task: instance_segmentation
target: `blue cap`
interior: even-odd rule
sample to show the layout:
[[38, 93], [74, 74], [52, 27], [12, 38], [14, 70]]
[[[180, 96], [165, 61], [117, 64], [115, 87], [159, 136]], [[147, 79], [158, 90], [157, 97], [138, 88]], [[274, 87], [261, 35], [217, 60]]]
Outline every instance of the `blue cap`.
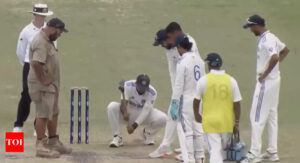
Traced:
[[221, 67], [223, 62], [221, 56], [217, 53], [209, 53], [206, 58], [205, 60], [210, 66], [215, 67]]
[[188, 35], [182, 34], [180, 34], [176, 36], [175, 43], [176, 46], [180, 45], [181, 46], [187, 43], [188, 41], [189, 43], [189, 40], [187, 36]]
[[256, 25], [265, 26], [265, 22], [264, 18], [263, 18], [259, 15], [256, 14], [251, 16], [246, 20], [246, 24], [242, 27], [245, 29], [250, 27], [254, 25]]
[[162, 30], [159, 30], [156, 34], [155, 40], [153, 44], [153, 46], [158, 46], [159, 45], [168, 38], [168, 37], [167, 33], [165, 29], [160, 29]]

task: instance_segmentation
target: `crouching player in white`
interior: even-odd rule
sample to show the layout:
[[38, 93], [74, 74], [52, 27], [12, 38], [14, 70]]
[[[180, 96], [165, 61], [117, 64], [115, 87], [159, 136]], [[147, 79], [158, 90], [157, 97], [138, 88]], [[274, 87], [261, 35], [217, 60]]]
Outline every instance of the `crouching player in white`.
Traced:
[[[195, 118], [198, 122], [202, 122], [204, 131], [206, 135], [208, 141], [210, 157], [210, 163], [223, 163], [223, 150], [228, 142], [233, 132], [237, 135], [239, 128], [240, 106], [241, 97], [237, 82], [234, 78], [229, 75], [225, 73], [225, 71], [220, 69], [222, 65], [222, 60], [220, 56], [216, 53], [212, 53], [207, 56], [206, 61], [208, 65], [210, 72], [205, 76], [200, 79], [197, 86], [194, 102], [194, 110]], [[202, 117], [199, 113], [199, 106], [202, 99], [202, 110], [203, 108]]]
[[[187, 36], [183, 34], [181, 34], [176, 37], [176, 43], [177, 49], [180, 55], [177, 65], [176, 72], [176, 77], [172, 97], [170, 113], [173, 120], [179, 120], [178, 123], [180, 123], [184, 132], [185, 138], [185, 142], [184, 146], [181, 145], [182, 152], [183, 162], [188, 163], [203, 163], [205, 155], [203, 147], [204, 145], [203, 132], [201, 123], [197, 123], [195, 120], [193, 110], [193, 101], [197, 83], [201, 76], [205, 75], [204, 66], [204, 62], [202, 61], [197, 53], [191, 51], [192, 45]], [[185, 151], [182, 150], [187, 149], [187, 159], [184, 155]]]
[[154, 145], [153, 135], [161, 128], [165, 126], [167, 117], [165, 113], [153, 108], [157, 95], [156, 91], [150, 84], [150, 78], [146, 75], [142, 74], [137, 77], [137, 80], [131, 80], [124, 83], [124, 93], [122, 93], [122, 98], [121, 103], [116, 102], [112, 102], [108, 105], [107, 109], [109, 122], [112, 129], [113, 139], [111, 143], [110, 142], [110, 147], [118, 147], [123, 145], [122, 137], [120, 131], [120, 122], [127, 124], [127, 130], [129, 134], [133, 134], [136, 129], [141, 125], [144, 125], [145, 127], [143, 131], [144, 144], [149, 145]]

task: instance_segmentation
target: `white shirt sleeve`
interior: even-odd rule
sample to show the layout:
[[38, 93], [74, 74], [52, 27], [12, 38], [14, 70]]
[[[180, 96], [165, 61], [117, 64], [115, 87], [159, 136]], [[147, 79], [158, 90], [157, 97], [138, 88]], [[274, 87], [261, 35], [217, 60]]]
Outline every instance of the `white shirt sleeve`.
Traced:
[[205, 64], [203, 60], [200, 58], [201, 59], [200, 68], [201, 77], [205, 76], [206, 74], [205, 68]]
[[57, 40], [53, 42], [55, 48], [58, 49], [58, 45], [57, 41], [59, 40]]
[[185, 70], [185, 65], [181, 62], [179, 61], [176, 68], [176, 74], [175, 83], [173, 91], [172, 99], [174, 99], [179, 100], [181, 96], [183, 93], [184, 82]]
[[201, 77], [197, 83], [196, 91], [195, 94], [195, 98], [199, 100], [201, 100], [202, 97], [206, 90], [206, 77], [204, 76], [202, 77]]
[[272, 56], [276, 54], [277, 55], [279, 55], [280, 51], [285, 47], [285, 44], [280, 41], [276, 36], [270, 35], [272, 36], [267, 37], [267, 41], [264, 43], [262, 47], [263, 47], [265, 52], [270, 56]]
[[124, 87], [124, 97], [125, 95], [124, 99], [128, 101], [129, 99], [130, 93], [129, 92], [130, 90], [126, 84], [125, 82]]
[[231, 84], [232, 88], [233, 100], [234, 102], [238, 102], [242, 100], [242, 98], [238, 85], [236, 80], [232, 77], [231, 78]]
[[26, 50], [28, 42], [28, 38], [26, 36], [26, 31], [23, 29], [19, 36], [18, 42], [17, 45], [16, 53], [18, 57], [19, 61], [22, 64], [20, 65], [24, 65], [25, 60]]
[[142, 111], [138, 117], [135, 122], [136, 123], [139, 125], [140, 125], [145, 121], [148, 116], [150, 112], [153, 107], [153, 104], [152, 106], [151, 101], [147, 101], [144, 106], [142, 110]]
[[277, 38], [277, 46], [279, 53], [286, 47], [286, 44], [282, 42], [280, 42], [282, 41]]
[[172, 55], [170, 51], [169, 53], [168, 50], [166, 53], [168, 61], [168, 64], [169, 74], [170, 75], [172, 90], [175, 82], [176, 70], [177, 59], [176, 59], [177, 57]]
[[149, 114], [151, 110], [152, 108], [153, 110], [153, 106], [157, 97], [156, 91], [154, 95], [149, 95], [150, 98], [148, 99], [144, 105], [143, 109], [142, 110], [142, 111], [138, 117], [135, 122], [139, 125], [143, 123], [149, 115]]

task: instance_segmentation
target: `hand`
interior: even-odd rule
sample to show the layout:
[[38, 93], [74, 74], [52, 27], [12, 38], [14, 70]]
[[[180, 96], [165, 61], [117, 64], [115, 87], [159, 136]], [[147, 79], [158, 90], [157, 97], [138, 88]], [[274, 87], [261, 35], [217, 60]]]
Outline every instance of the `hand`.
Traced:
[[124, 120], [128, 122], [129, 120], [129, 116], [128, 112], [124, 112], [126, 113], [123, 113]]
[[201, 123], [202, 123], [202, 117], [199, 113], [195, 113], [195, 118], [196, 122]]
[[237, 123], [236, 122], [234, 126], [233, 133], [234, 135], [238, 135], [239, 133], [239, 124]]
[[172, 99], [171, 102], [171, 107], [170, 112], [171, 116], [174, 121], [177, 120], [178, 116], [179, 101], [179, 100]]
[[259, 81], [261, 83], [265, 80], [266, 76], [267, 75], [261, 74], [259, 74], [258, 82]]
[[135, 130], [133, 126], [128, 124], [127, 127], [128, 134], [132, 134]]

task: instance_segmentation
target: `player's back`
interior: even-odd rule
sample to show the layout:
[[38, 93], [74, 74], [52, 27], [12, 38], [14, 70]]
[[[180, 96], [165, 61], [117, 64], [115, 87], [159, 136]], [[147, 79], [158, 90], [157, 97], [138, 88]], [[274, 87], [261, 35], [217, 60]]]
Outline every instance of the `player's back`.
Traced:
[[194, 96], [196, 90], [197, 82], [200, 78], [201, 76], [205, 75], [204, 61], [203, 63], [203, 61], [197, 53], [193, 52], [188, 52], [184, 54], [181, 62], [183, 62], [180, 64], [184, 64], [185, 68], [184, 82], [183, 93], [184, 96]]

